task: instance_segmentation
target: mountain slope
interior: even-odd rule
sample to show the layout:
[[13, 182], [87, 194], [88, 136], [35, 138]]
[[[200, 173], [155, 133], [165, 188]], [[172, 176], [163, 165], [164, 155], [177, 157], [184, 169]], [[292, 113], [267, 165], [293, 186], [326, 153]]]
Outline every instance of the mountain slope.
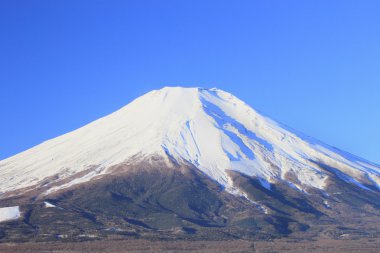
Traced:
[[96, 175], [106, 173], [108, 167], [126, 161], [135, 156], [145, 157], [151, 155], [168, 155], [179, 161], [183, 160], [189, 162], [228, 189], [234, 191], [226, 170], [235, 170], [251, 176], [261, 177], [264, 184], [284, 179], [289, 172], [294, 173], [298, 183], [296, 187], [303, 189], [307, 186], [324, 189], [328, 176], [318, 164], [339, 168], [342, 179], [364, 187], [368, 186], [379, 187], [380, 179], [380, 168], [361, 159], [346, 154], [312, 139], [300, 137], [271, 120], [261, 115], [232, 95], [217, 89], [177, 88], [166, 88], [148, 93], [116, 112], [77, 130], [44, 143], [20, 154], [0, 162], [0, 191], [4, 192], [38, 184], [45, 178], [56, 176], [60, 181], [71, 175], [91, 169], [79, 182], [85, 181]]
[[[218, 237], [250, 236], [261, 237], [285, 235], [308, 231], [314, 235], [322, 233], [335, 234], [339, 225], [352, 225], [353, 230], [358, 224], [367, 225], [367, 233], [377, 233], [376, 227], [380, 204], [380, 167], [296, 132], [260, 114], [233, 95], [217, 89], [167, 87], [148, 93], [112, 114], [91, 123], [79, 129], [41, 144], [31, 149], [0, 162], [0, 207], [21, 206], [22, 220], [0, 224], [7, 233], [3, 238], [28, 238], [37, 234], [41, 238], [51, 239], [58, 234], [70, 234], [78, 236], [84, 231], [94, 233], [99, 236], [112, 232], [129, 231], [129, 235], [155, 234], [175, 236], [179, 233], [210, 237], [210, 230]], [[70, 224], [57, 226], [63, 220], [70, 220]]]

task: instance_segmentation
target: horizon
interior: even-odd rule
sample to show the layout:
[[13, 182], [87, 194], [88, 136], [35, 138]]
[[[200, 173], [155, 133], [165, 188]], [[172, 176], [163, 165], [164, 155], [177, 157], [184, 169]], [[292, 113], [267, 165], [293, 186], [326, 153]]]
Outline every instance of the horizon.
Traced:
[[4, 39], [0, 42], [3, 52], [0, 62], [0, 81], [2, 88], [0, 95], [0, 111], [3, 123], [0, 128], [0, 161], [8, 158], [48, 140], [79, 128], [124, 106], [136, 98], [157, 87], [176, 85], [185, 86], [217, 87], [234, 95], [258, 111], [283, 124], [325, 143], [380, 165], [380, 156], [378, 151], [380, 116], [380, 78], [378, 71], [380, 64], [380, 27], [379, 2], [325, 1], [301, 3], [297, 1], [284, 1], [262, 2], [242, 1], [234, 5], [226, 1], [197, 1], [190, 3], [162, 1], [158, 4], [151, 1], [128, 2], [116, 1], [107, 4], [103, 1], [27, 2], [17, 0], [0, 4], [0, 29]]

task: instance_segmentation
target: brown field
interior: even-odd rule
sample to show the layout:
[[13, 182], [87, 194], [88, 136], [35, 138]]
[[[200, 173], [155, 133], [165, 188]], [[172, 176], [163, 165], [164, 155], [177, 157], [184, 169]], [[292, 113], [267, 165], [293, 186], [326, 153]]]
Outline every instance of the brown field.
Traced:
[[136, 240], [117, 240], [97, 241], [74, 243], [64, 243], [60, 242], [54, 243], [31, 243], [9, 244], [0, 244], [0, 253], [35, 253], [39, 252], [50, 253], [77, 253], [81, 252], [86, 253], [98, 253], [102, 252], [113, 253], [129, 252], [133, 253], [142, 252], [149, 253], [172, 252], [190, 252], [194, 253], [199, 252], [205, 253], [228, 252], [240, 253], [247, 252], [263, 253], [290, 252], [324, 253], [328, 252], [341, 253], [361, 252], [370, 253], [376, 253], [380, 252], [380, 239], [371, 239], [352, 240], [337, 240], [323, 239], [312, 241], [277, 240], [275, 241], [248, 241], [244, 240], [222, 241], [158, 241]]

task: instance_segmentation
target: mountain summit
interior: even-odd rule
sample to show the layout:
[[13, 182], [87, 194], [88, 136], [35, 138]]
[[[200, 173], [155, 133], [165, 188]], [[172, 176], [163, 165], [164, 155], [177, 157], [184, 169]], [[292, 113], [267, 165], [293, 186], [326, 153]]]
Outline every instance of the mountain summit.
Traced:
[[[257, 220], [261, 219], [255, 212], [271, 216], [273, 220], [268, 224], [281, 234], [293, 231], [289, 225], [290, 221], [298, 224], [297, 231], [309, 226], [301, 214], [294, 218], [292, 213], [305, 213], [318, 219], [327, 213], [331, 216], [338, 215], [332, 210], [334, 205], [346, 208], [355, 202], [354, 208], [359, 208], [358, 203], [378, 208], [380, 185], [380, 167], [292, 130], [262, 115], [231, 94], [215, 88], [211, 89], [172, 87], [167, 87], [145, 94], [119, 110], [76, 130], [46, 142], [0, 162], [0, 205], [22, 206], [37, 216], [35, 203], [44, 203], [52, 210], [71, 210], [69, 214], [51, 214], [59, 220], [78, 209], [85, 220], [89, 217], [90, 222], [109, 224], [110, 220], [104, 214], [121, 216], [130, 229], [172, 229], [171, 221], [164, 225], [148, 221], [156, 218], [139, 217], [137, 205], [147, 196], [151, 206], [143, 207], [145, 215], [155, 217], [158, 208], [161, 215], [175, 215], [176, 227], [181, 227], [182, 231], [197, 231], [201, 227], [228, 227], [250, 219], [258, 226]], [[89, 205], [77, 189], [87, 193], [86, 198], [96, 201], [101, 195], [105, 201], [115, 204], [114, 208]], [[182, 184], [187, 185], [186, 190], [174, 194], [168, 186], [177, 187]], [[184, 206], [179, 211], [170, 202], [179, 198]], [[232, 210], [229, 206], [237, 200], [241, 206], [241, 211]], [[122, 214], [116, 211], [118, 203], [125, 209]], [[110, 191], [110, 184], [121, 187]], [[124, 177], [123, 183], [116, 181]], [[161, 196], [166, 196], [165, 200], [160, 200]], [[127, 184], [131, 189], [125, 190]]]

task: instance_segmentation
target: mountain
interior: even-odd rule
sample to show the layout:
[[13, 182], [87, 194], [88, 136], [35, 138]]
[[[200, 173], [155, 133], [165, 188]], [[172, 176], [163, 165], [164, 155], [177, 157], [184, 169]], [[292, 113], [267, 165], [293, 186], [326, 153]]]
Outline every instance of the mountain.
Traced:
[[0, 162], [0, 240], [6, 241], [45, 240], [76, 240], [117, 236], [124, 237], [170, 238], [269, 238], [286, 236], [313, 237], [319, 236], [334, 237], [347, 237], [376, 236], [380, 231], [380, 167], [374, 164], [293, 130], [260, 114], [242, 101], [227, 92], [217, 89], [168, 87], [149, 92], [117, 111], [76, 130], [46, 142]]

